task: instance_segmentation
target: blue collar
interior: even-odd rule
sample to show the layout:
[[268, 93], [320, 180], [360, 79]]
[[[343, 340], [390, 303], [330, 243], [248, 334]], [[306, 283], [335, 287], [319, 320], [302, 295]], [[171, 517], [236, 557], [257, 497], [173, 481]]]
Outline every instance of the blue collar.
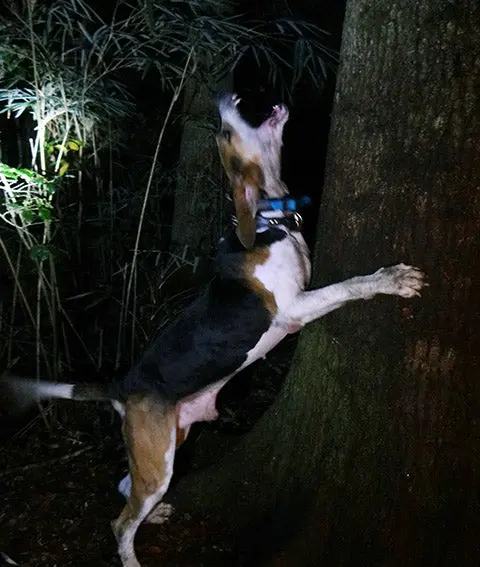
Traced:
[[266, 198], [260, 199], [257, 206], [257, 211], [261, 213], [265, 211], [273, 211], [294, 212], [311, 204], [311, 199], [307, 196], [296, 198], [289, 195], [285, 197], [272, 199]]

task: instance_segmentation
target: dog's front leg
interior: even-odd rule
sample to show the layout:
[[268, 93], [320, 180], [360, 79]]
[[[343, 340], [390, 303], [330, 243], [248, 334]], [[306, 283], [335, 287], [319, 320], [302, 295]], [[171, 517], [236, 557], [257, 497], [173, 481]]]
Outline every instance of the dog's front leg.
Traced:
[[342, 282], [319, 289], [300, 293], [295, 298], [288, 308], [277, 316], [276, 323], [290, 327], [301, 327], [310, 322], [323, 316], [332, 311], [341, 307], [349, 302], [361, 299], [369, 299], [378, 294], [396, 295], [407, 298], [419, 296], [422, 289], [426, 284], [425, 275], [420, 269], [403, 264], [399, 264], [394, 266], [380, 269], [372, 275], [355, 277]]

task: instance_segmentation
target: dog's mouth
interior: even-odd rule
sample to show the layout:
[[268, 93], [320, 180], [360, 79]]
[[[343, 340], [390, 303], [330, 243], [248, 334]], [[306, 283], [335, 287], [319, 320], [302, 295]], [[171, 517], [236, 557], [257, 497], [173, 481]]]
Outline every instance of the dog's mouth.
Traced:
[[283, 126], [288, 119], [289, 113], [287, 106], [282, 103], [274, 105], [271, 112], [270, 116], [265, 121], [270, 127], [275, 129], [279, 127], [279, 126]]

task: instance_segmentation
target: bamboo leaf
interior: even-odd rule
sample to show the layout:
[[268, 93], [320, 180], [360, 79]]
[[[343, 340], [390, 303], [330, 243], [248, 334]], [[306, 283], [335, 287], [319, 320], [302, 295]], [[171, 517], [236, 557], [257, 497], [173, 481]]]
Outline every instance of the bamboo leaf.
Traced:
[[46, 260], [50, 257], [51, 253], [49, 247], [40, 243], [39, 245], [35, 245], [31, 247], [29, 251], [29, 255], [31, 259], [37, 261], [42, 262]]
[[50, 221], [52, 217], [52, 213], [51, 209], [47, 208], [39, 208], [38, 213], [39, 216], [41, 220], [46, 221]]
[[78, 140], [69, 140], [67, 144], [68, 148], [73, 151], [79, 151], [81, 146], [81, 142]]
[[26, 222], [32, 222], [34, 218], [35, 214], [34, 211], [33, 211], [29, 209], [23, 209], [21, 212], [21, 214], [23, 218]]

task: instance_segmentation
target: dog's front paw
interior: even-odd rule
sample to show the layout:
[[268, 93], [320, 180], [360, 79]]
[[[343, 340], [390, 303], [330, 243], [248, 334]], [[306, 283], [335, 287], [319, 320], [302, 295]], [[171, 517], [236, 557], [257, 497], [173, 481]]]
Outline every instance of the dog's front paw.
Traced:
[[429, 285], [426, 281], [426, 276], [423, 271], [416, 267], [406, 265], [402, 263], [397, 265], [385, 268], [382, 268], [373, 274], [378, 279], [379, 293], [393, 295], [397, 295], [406, 298], [410, 298], [416, 296], [420, 297], [422, 289]]
[[145, 520], [146, 523], [158, 524], [162, 524], [168, 521], [174, 510], [173, 506], [165, 502], [160, 502], [152, 511]]

